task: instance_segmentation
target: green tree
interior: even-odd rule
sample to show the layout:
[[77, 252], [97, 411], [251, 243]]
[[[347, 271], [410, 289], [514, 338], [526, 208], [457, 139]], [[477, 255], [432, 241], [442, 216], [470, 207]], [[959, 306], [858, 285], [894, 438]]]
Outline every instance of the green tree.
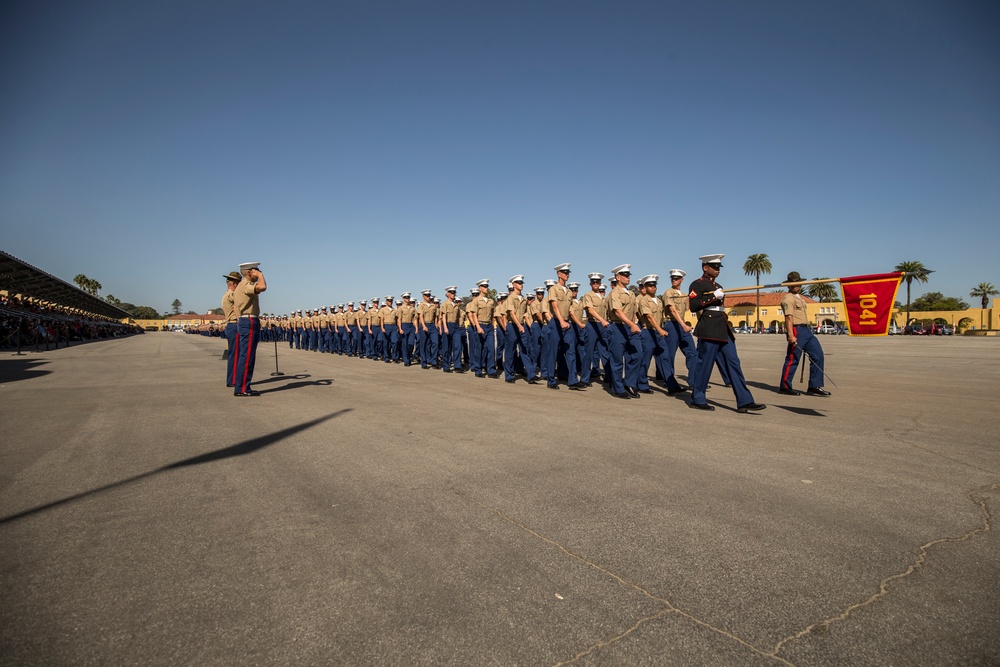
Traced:
[[940, 292], [926, 293], [914, 300], [911, 306], [911, 310], [915, 312], [942, 311], [965, 310], [968, 308], [969, 304], [958, 298], [954, 297], [946, 297]]
[[[982, 282], [970, 291], [970, 297], [975, 298], [979, 298], [981, 302], [981, 308], [985, 311], [988, 307], [990, 296], [994, 296], [1000, 294], [994, 285], [988, 282]], [[984, 318], [981, 315], [981, 322], [980, 326], [982, 326]], [[992, 318], [988, 324], [991, 329], [992, 323]]]
[[900, 262], [895, 267], [895, 271], [905, 272], [909, 274], [904, 277], [907, 292], [906, 309], [906, 318], [905, 323], [909, 324], [910, 317], [911, 289], [911, 285], [914, 279], [918, 280], [922, 283], [927, 283], [928, 279], [927, 275], [928, 271], [922, 262], [914, 260]]
[[929, 273], [923, 262], [913, 259], [896, 264], [896, 271], [904, 271], [910, 275], [904, 276], [902, 281], [906, 282], [906, 324], [910, 324], [910, 287], [914, 279], [918, 280], [923, 283], [927, 282], [927, 274]]
[[984, 309], [988, 308], [989, 300], [990, 296], [1000, 295], [1000, 293], [992, 283], [985, 282], [981, 283], [970, 291], [970, 297], [975, 298], [979, 298], [981, 301], [981, 308]]
[[215, 308], [210, 310], [209, 313], [212, 314], [221, 316], [224, 315], [224, 311], [220, 306], [219, 308]]
[[117, 307], [121, 307], [121, 301], [112, 295], [110, 294], [104, 297], [105, 301], [112, 305]]
[[[821, 302], [832, 302], [838, 299], [838, 293], [836, 288], [833, 283], [817, 283], [805, 286], [805, 293], [810, 297]], [[813, 278], [813, 280], [822, 280], [827, 278]]]
[[161, 319], [161, 315], [154, 309], [148, 306], [137, 306], [132, 308], [129, 312], [134, 319]]
[[176, 299], [171, 303], [172, 313], [176, 315], [181, 313], [182, 303], [179, 299]]
[[750, 255], [744, 264], [743, 269], [746, 275], [751, 275], [755, 276], [758, 288], [756, 291], [756, 329], [760, 331], [760, 291], [759, 287], [760, 283], [760, 276], [763, 274], [771, 274], [772, 266], [767, 254], [760, 253]]
[[81, 273], [74, 277], [73, 282], [77, 284], [80, 289], [89, 294], [96, 296], [102, 287], [102, 285], [96, 279], [92, 279]]

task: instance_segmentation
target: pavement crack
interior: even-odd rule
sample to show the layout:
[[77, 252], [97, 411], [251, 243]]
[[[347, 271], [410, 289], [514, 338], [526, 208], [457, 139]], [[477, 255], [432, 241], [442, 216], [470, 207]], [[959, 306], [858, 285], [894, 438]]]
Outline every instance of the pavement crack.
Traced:
[[675, 614], [717, 634], [735, 642], [759, 655], [770, 658], [789, 667], [795, 667], [792, 663], [773, 652], [769, 652], [756, 646], [734, 634], [698, 618], [676, 606], [668, 600], [588, 559], [581, 555], [572, 551], [557, 541], [540, 533], [496, 508], [492, 507], [477, 499], [455, 490], [456, 495], [469, 500], [508, 523], [561, 551], [568, 556], [605, 575], [623, 585], [666, 607], [654, 614], [639, 619], [629, 628], [617, 635], [593, 644], [570, 659], [556, 663], [557, 666], [570, 665], [594, 651], [611, 645], [626, 637], [647, 622], [658, 619], [670, 614]]
[[776, 656], [789, 643], [812, 633], [826, 632], [831, 624], [845, 620], [855, 611], [872, 605], [890, 593], [890, 584], [903, 580], [921, 568], [927, 560], [929, 550], [939, 544], [948, 543], [965, 542], [982, 533], [989, 532], [992, 528], [992, 518], [988, 503], [988, 495], [1000, 487], [1000, 482], [970, 490], [966, 494], [970, 501], [979, 506], [982, 517], [981, 525], [959, 536], [938, 538], [921, 545], [918, 549], [917, 558], [903, 571], [882, 579], [879, 583], [879, 590], [865, 600], [850, 605], [837, 614], [807, 627], [794, 634], [780, 640], [770, 654]]

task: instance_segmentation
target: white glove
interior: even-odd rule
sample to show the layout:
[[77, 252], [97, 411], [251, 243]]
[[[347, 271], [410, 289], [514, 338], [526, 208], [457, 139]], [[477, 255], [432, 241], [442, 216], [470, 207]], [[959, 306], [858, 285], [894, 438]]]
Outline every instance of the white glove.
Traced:
[[716, 289], [713, 293], [716, 298], [721, 300], [724, 296], [724, 291], [720, 288]]

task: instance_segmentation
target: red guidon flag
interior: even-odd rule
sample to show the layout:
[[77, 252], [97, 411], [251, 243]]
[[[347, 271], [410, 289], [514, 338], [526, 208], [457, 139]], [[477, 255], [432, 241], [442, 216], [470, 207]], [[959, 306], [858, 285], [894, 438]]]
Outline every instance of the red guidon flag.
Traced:
[[892, 311], [898, 288], [904, 274], [903, 272], [889, 273], [839, 278], [847, 314], [849, 333], [854, 336], [884, 336], [888, 334]]

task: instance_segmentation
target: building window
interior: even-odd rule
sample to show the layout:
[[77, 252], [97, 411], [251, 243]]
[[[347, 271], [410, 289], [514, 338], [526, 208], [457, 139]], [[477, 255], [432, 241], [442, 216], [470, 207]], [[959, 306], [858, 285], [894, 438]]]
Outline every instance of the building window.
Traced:
[[762, 309], [761, 311], [761, 315], [762, 317], [767, 315], [767, 311], [766, 309]]

